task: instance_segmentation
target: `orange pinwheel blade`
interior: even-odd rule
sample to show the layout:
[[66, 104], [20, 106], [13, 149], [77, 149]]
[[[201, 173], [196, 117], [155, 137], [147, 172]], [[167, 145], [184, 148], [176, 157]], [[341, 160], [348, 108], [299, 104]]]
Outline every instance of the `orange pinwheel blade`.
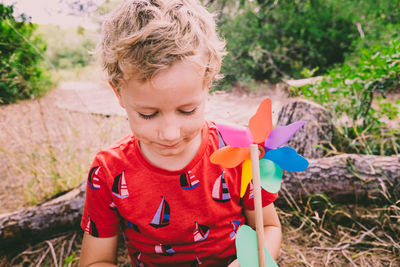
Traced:
[[220, 165], [226, 168], [232, 168], [237, 166], [246, 159], [250, 158], [250, 150], [249, 148], [245, 148], [226, 146], [216, 151], [210, 156], [210, 160], [212, 163]]
[[270, 98], [266, 98], [260, 105], [255, 115], [250, 119], [249, 124], [249, 128], [253, 136], [253, 142], [256, 143], [263, 143], [268, 136], [272, 130], [273, 127], [272, 122], [272, 106]]

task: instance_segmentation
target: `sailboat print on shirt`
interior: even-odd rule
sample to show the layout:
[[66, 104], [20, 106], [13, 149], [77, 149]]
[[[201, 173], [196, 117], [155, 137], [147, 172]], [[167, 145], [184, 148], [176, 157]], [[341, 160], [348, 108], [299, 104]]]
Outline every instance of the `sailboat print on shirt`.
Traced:
[[193, 261], [190, 265], [190, 267], [198, 267], [203, 263], [199, 260], [198, 256], [196, 256], [196, 260]]
[[196, 222], [195, 221], [196, 227], [194, 233], [193, 232], [194, 240], [195, 242], [199, 242], [205, 240], [208, 236], [210, 231], [208, 226], [199, 224]]
[[133, 229], [135, 231], [140, 233], [140, 231], [137, 225], [131, 222], [132, 221], [127, 221], [127, 224], [128, 228]]
[[134, 253], [133, 256], [135, 260], [135, 264], [137, 264], [134, 266], [142, 267], [146, 266], [144, 264], [141, 260], [141, 252], [136, 252], [138, 253]]
[[219, 149], [225, 147], [226, 145], [226, 144], [223, 139], [222, 136], [218, 130], [217, 130], [219, 142]]
[[161, 196], [162, 198], [161, 202], [153, 219], [150, 225], [156, 228], [160, 228], [169, 225], [170, 213], [170, 208], [168, 203], [163, 196]]
[[224, 173], [222, 173], [216, 180], [213, 187], [212, 192], [212, 199], [218, 202], [226, 202], [230, 200], [231, 198], [228, 189], [227, 185], [224, 178]]
[[119, 198], [123, 199], [129, 196], [129, 192], [128, 191], [126, 182], [124, 174], [125, 172], [124, 170], [123, 172], [115, 177], [114, 180], [112, 188], [112, 193]]
[[236, 237], [236, 235], [240, 225], [241, 225], [241, 222], [237, 220], [233, 220], [232, 222], [231, 220], [232, 227], [233, 225], [233, 230], [230, 234], [231, 241], [232, 239], [233, 241]]
[[95, 237], [99, 237], [98, 229], [97, 229], [96, 225], [93, 220], [90, 219], [90, 217], [89, 215], [89, 219], [87, 224], [86, 227], [85, 231], [91, 235]]
[[117, 211], [117, 208], [114, 202], [111, 202], [109, 206], [108, 205], [109, 209], [110, 209], [114, 211]]
[[180, 175], [180, 184], [183, 189], [193, 189], [198, 186], [200, 182], [199, 181], [196, 177], [196, 176], [191, 173], [191, 171], [186, 172], [188, 173], [184, 173]]
[[159, 254], [165, 256], [172, 256], [176, 253], [170, 245], [164, 245], [160, 244], [155, 246], [155, 250], [156, 254]]
[[254, 189], [253, 185], [252, 180], [249, 184], [249, 194], [248, 198], [249, 200], [254, 198], [254, 191], [253, 187]]
[[97, 190], [101, 189], [100, 188], [100, 184], [98, 182], [100, 181], [98, 177], [95, 176], [97, 176], [99, 171], [101, 167], [100, 166], [96, 166], [91, 169], [88, 176], [88, 182], [92, 189]]

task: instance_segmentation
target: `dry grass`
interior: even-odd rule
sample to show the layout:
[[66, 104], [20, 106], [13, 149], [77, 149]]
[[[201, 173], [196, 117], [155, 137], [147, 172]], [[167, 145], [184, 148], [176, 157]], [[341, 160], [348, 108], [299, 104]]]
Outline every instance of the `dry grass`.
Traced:
[[2, 213], [38, 203], [59, 193], [75, 187], [86, 177], [88, 168], [96, 152], [130, 132], [126, 119], [122, 117], [107, 117], [68, 111], [57, 108], [54, 104], [59, 96], [56, 91], [39, 100], [24, 101], [20, 103], [0, 107], [0, 172], [1, 176], [0, 183], [0, 200], [2, 204], [0, 208], [0, 213]]

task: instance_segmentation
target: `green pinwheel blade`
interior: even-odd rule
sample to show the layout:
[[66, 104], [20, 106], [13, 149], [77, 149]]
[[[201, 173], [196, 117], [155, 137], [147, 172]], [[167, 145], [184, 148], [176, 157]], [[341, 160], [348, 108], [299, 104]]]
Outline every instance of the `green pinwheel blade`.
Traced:
[[259, 160], [260, 168], [260, 183], [263, 188], [267, 191], [271, 193], [275, 193], [279, 191], [281, 187], [281, 182], [283, 174], [283, 172], [281, 168], [276, 164], [270, 160], [263, 158]]
[[[242, 225], [239, 229], [237, 233], [235, 244], [236, 244], [237, 256], [239, 263], [241, 267], [259, 267], [258, 255], [257, 240], [256, 232], [250, 227], [246, 225]], [[265, 254], [265, 262], [267, 267], [278, 267], [278, 266], [266, 248], [264, 248]]]

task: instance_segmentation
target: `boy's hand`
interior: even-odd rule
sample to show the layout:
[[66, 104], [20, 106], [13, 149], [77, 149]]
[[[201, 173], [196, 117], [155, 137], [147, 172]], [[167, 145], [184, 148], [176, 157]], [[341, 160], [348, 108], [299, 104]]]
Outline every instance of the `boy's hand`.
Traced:
[[235, 260], [228, 265], [227, 267], [240, 267], [240, 265], [237, 259]]

